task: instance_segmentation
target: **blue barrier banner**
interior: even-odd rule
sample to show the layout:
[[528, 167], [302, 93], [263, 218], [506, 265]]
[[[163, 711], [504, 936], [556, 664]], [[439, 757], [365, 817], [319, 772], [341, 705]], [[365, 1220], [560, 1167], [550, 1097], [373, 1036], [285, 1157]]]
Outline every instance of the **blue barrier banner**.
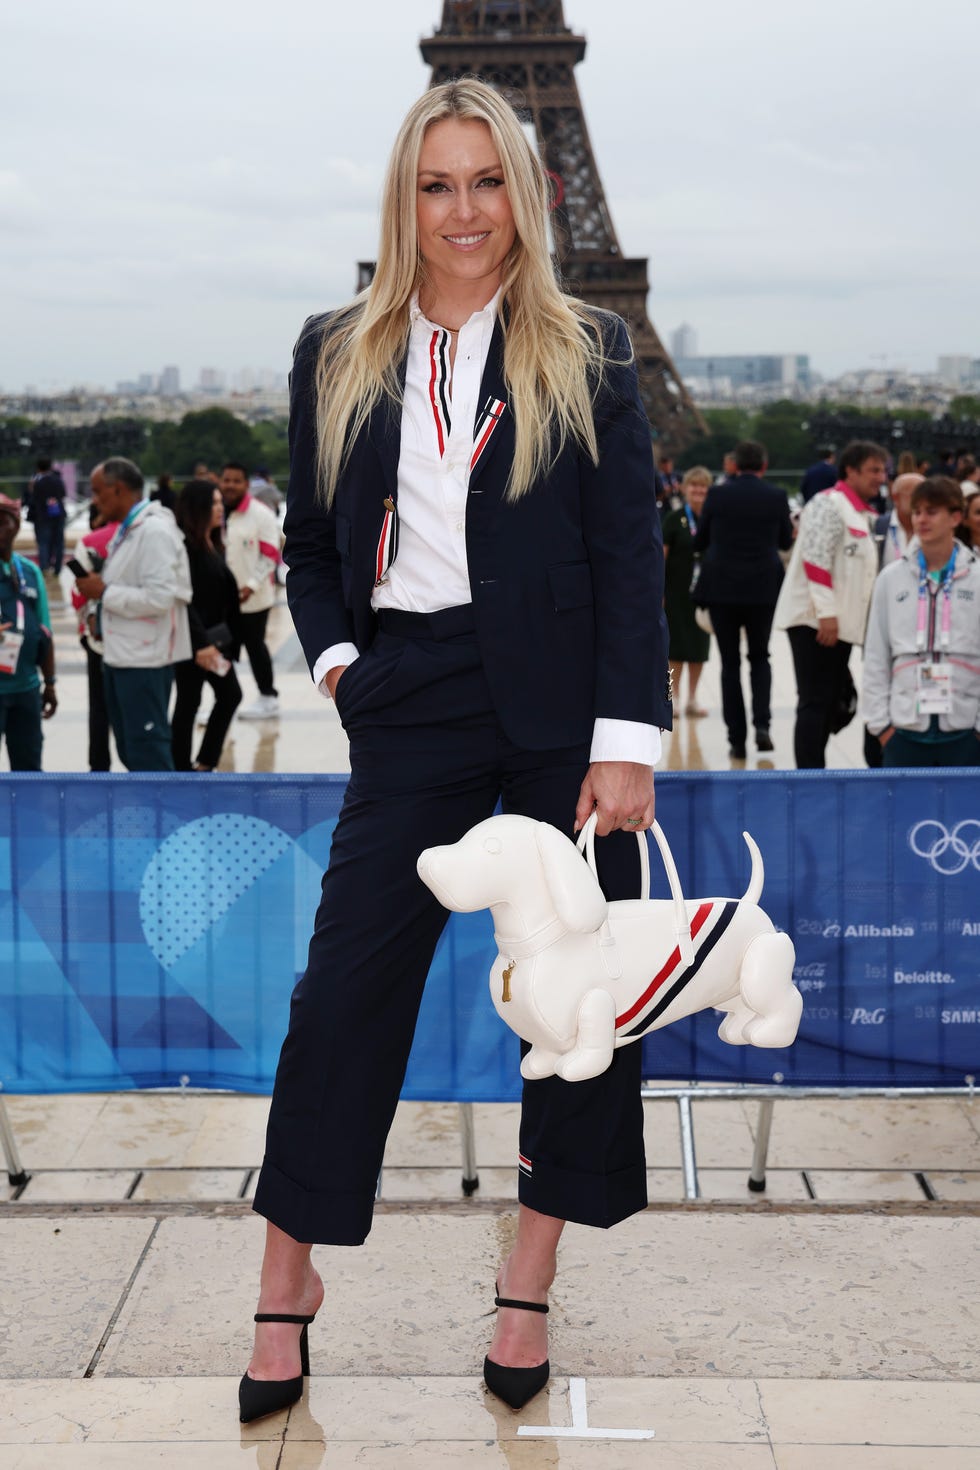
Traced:
[[[290, 991], [300, 974], [346, 778], [330, 776], [17, 776], [0, 781], [0, 1084], [9, 1092], [76, 1091], [186, 1085], [268, 1093], [287, 1022]], [[644, 1039], [644, 1074], [654, 1079], [876, 1086], [957, 1085], [980, 1072], [980, 774], [925, 772], [666, 774], [658, 777], [658, 810], [688, 898], [741, 895], [751, 866], [740, 832], [750, 830], [765, 859], [764, 909], [797, 946], [796, 980], [806, 1003], [799, 1041], [784, 1052], [730, 1047], [716, 1037], [720, 1017], [709, 1011]], [[432, 966], [403, 1095], [432, 1100], [510, 1100], [519, 1096], [518, 1045], [490, 1004], [486, 978], [495, 952], [489, 915], [452, 915]], [[652, 848], [653, 893], [666, 896], [666, 881]]]

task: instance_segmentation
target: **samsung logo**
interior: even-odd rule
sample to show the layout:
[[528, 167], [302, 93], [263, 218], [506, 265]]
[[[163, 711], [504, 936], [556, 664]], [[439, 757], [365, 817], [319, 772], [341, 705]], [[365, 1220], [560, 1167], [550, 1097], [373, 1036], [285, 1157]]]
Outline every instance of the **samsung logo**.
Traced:
[[950, 973], [936, 970], [922, 971], [911, 971], [895, 970], [893, 976], [894, 984], [935, 984], [940, 985], [955, 984], [955, 980]]
[[975, 1009], [965, 1010], [951, 1010], [943, 1009], [941, 1013], [941, 1021], [943, 1025], [958, 1024], [980, 1024], [980, 1010]]

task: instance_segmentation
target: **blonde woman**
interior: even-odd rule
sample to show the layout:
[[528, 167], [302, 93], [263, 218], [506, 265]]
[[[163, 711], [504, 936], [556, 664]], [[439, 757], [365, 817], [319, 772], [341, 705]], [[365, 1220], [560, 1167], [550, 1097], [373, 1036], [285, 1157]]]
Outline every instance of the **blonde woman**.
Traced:
[[[308, 320], [295, 351], [290, 422], [291, 472], [285, 528], [289, 604], [316, 684], [334, 703], [350, 739], [351, 777], [334, 838], [305, 974], [296, 988], [276, 1082], [255, 1209], [268, 1220], [254, 1351], [239, 1394], [243, 1421], [285, 1406], [301, 1396], [308, 1328], [326, 1293], [310, 1259], [310, 1242], [359, 1245], [370, 1230], [375, 1186], [408, 1055], [427, 968], [447, 916], [415, 874], [421, 849], [456, 840], [496, 805], [572, 830], [597, 811], [601, 875], [610, 896], [637, 892], [636, 834], [654, 819], [653, 769], [669, 714], [662, 594], [662, 558], [648, 426], [640, 405], [629, 337], [622, 322], [561, 294], [548, 253], [546, 179], [513, 111], [489, 86], [466, 79], [432, 89], [411, 108], [396, 141], [384, 188], [377, 272], [371, 287], [343, 310]], [[646, 1205], [638, 1047], [623, 1047], [603, 1076], [587, 1083], [527, 1082], [515, 1155], [520, 1199], [517, 1238], [496, 1279], [497, 1326], [483, 1370], [488, 1387], [516, 1408], [548, 1381], [547, 1300], [565, 1219], [608, 1228]]]
[[697, 704], [697, 690], [710, 647], [710, 636], [697, 624], [691, 590], [697, 565], [694, 543], [702, 507], [713, 478], [707, 467], [698, 466], [686, 471], [680, 485], [685, 504], [665, 516], [662, 529], [666, 562], [665, 581], [665, 609], [669, 632], [669, 656], [675, 703], [681, 704], [681, 674], [687, 666], [687, 700], [683, 711], [688, 717], [703, 718], [708, 711]]

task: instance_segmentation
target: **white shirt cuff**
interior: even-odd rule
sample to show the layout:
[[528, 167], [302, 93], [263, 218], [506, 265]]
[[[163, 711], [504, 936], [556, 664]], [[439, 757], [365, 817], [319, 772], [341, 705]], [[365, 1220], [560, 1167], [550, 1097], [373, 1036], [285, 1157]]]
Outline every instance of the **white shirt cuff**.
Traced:
[[627, 761], [650, 766], [655, 766], [662, 756], [662, 744], [661, 733], [658, 727], [632, 721], [606, 718], [596, 718], [590, 755], [590, 761]]
[[332, 668], [343, 665], [349, 665], [359, 657], [358, 649], [353, 643], [345, 642], [330, 646], [318, 658], [313, 670], [313, 683], [325, 698], [331, 697], [324, 681], [326, 675]]

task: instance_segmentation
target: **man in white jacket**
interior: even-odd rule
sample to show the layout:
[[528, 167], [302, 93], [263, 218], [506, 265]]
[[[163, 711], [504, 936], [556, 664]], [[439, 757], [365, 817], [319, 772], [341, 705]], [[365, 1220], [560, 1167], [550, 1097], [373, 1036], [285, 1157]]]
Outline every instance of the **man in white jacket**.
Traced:
[[187, 608], [191, 598], [191, 582], [185, 543], [171, 512], [158, 503], [143, 499], [143, 477], [135, 463], [117, 456], [96, 467], [91, 477], [93, 495], [105, 520], [119, 522], [101, 572], [76, 579], [80, 595], [98, 604], [98, 634], [104, 645], [103, 667], [108, 715], [120, 757], [129, 771], [173, 771], [169, 709], [174, 663], [192, 657]]
[[272, 661], [265, 639], [269, 611], [275, 600], [277, 566], [280, 560], [280, 533], [277, 519], [268, 507], [249, 493], [249, 473], [242, 464], [228, 462], [222, 469], [220, 488], [226, 511], [226, 557], [239, 589], [242, 639], [259, 692], [255, 702], [238, 714], [240, 719], [265, 719], [279, 715], [279, 703], [273, 677]]
[[877, 550], [871, 531], [870, 501], [878, 494], [886, 476], [886, 453], [879, 445], [859, 440], [846, 447], [840, 458], [838, 485], [816, 495], [804, 508], [790, 565], [781, 589], [774, 616], [774, 627], [788, 630], [797, 682], [798, 698], [794, 741], [797, 768], [824, 768], [826, 745], [849, 684], [848, 664], [852, 644], [863, 644], [870, 600], [878, 568]]
[[923, 481], [912, 493], [912, 527], [915, 539], [902, 559], [884, 569], [875, 586], [865, 647], [862, 699], [865, 723], [881, 744], [885, 767], [977, 766], [980, 762], [980, 562], [954, 535], [964, 513], [961, 487], [951, 478], [937, 476]]

